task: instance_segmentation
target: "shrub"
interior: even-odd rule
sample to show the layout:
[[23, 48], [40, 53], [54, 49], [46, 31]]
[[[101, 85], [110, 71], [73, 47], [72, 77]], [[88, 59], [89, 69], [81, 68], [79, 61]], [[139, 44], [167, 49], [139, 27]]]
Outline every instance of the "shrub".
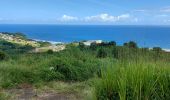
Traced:
[[54, 51], [50, 49], [50, 50], [47, 51], [48, 54], [53, 54], [54, 52]]
[[[98, 63], [94, 60], [90, 59], [81, 59], [83, 58], [79, 59], [77, 56], [76, 58], [72, 56], [68, 56], [70, 57], [63, 57], [51, 60], [47, 65], [47, 68], [52, 68], [52, 71], [47, 72], [50, 73], [50, 72], [54, 75], [53, 79], [55, 80], [59, 80], [59, 79], [63, 80], [72, 81], [81, 81], [86, 80], [94, 76], [94, 73], [97, 72], [97, 67]], [[55, 77], [58, 75], [60, 76], [63, 78], [57, 77]], [[56, 75], [54, 74], [58, 74]]]
[[7, 54], [1, 51], [0, 52], [0, 61], [3, 60], [5, 60], [7, 58]]
[[102, 58], [108, 57], [107, 56], [107, 51], [106, 53], [105, 49], [101, 49], [103, 48], [99, 49], [98, 54], [97, 52], [97, 57]]
[[56, 71], [53, 70], [53, 67], [50, 68], [46, 69], [48, 68], [41, 70], [39, 75], [42, 80], [49, 82], [49, 81], [60, 80], [64, 80], [65, 79], [64, 74], [63, 76], [60, 72]]

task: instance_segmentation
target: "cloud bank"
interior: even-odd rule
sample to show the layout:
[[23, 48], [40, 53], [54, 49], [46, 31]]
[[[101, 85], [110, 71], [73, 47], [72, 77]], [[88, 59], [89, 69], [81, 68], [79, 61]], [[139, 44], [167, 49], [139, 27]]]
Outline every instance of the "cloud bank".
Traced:
[[113, 22], [125, 20], [130, 18], [130, 15], [129, 14], [125, 14], [118, 16], [113, 16], [105, 13], [103, 14], [102, 14], [94, 16], [89, 16], [84, 18], [85, 21], [91, 21], [104, 22]]
[[110, 23], [117, 22], [132, 21], [137, 21], [137, 18], [135, 18], [129, 14], [124, 14], [116, 16], [110, 15], [106, 13], [102, 13], [102, 14], [95, 15], [93, 16], [79, 17], [72, 16], [68, 15], [64, 15], [56, 21], [65, 22], [71, 22], [75, 21], [80, 22], [84, 22], [89, 23], [93, 22], [106, 23], [104, 22]]

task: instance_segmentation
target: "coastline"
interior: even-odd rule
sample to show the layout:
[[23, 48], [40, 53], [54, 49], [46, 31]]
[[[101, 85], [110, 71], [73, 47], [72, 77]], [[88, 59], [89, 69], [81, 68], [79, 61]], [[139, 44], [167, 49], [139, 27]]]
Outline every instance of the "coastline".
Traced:
[[165, 48], [161, 49], [164, 50], [166, 52], [170, 52], [170, 49], [163, 49]]
[[45, 40], [37, 39], [31, 39], [37, 42], [48, 42], [52, 44], [67, 44], [64, 42], [52, 41]]

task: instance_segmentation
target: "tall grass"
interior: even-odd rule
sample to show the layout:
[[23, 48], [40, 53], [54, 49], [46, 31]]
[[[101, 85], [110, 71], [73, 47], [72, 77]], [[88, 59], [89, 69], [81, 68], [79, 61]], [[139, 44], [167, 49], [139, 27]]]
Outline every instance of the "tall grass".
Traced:
[[132, 61], [124, 62], [123, 63], [119, 61], [114, 64], [110, 65], [106, 68], [102, 70], [102, 78], [101, 78], [96, 82], [95, 89], [95, 96], [97, 100], [170, 100], [170, 63], [159, 62], [155, 62], [153, 63], [148, 61], [148, 62], [140, 60], [137, 63]]

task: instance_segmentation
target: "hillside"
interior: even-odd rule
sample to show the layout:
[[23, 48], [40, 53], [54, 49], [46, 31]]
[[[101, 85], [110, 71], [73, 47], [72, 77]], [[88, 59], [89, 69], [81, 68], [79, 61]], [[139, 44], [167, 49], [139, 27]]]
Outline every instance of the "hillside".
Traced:
[[[36, 48], [32, 47], [28, 49], [28, 45], [23, 46], [12, 42], [2, 41], [0, 43], [0, 48], [2, 48], [0, 52], [0, 99], [4, 100], [9, 98], [13, 100], [17, 98], [21, 99], [41, 99], [39, 100], [47, 99], [54, 100], [58, 98], [73, 100], [116, 100], [125, 100], [129, 99], [134, 100], [140, 99], [141, 100], [153, 100], [157, 99], [168, 100], [170, 97], [170, 83], [170, 53], [165, 52], [160, 47], [155, 47], [152, 49], [139, 47], [136, 43], [132, 41], [125, 43], [121, 46], [117, 45], [114, 41], [98, 43], [91, 43], [91, 45], [86, 45], [82, 42], [76, 43], [65, 44], [65, 49], [58, 52], [47, 51], [39, 52], [27, 52]], [[46, 47], [50, 46], [45, 43]]]
[[40, 45], [38, 42], [31, 40], [28, 39], [20, 33], [12, 33], [14, 34], [8, 33], [0, 33], [0, 39], [13, 43], [14, 43], [22, 45], [29, 45], [35, 47], [39, 47]]

